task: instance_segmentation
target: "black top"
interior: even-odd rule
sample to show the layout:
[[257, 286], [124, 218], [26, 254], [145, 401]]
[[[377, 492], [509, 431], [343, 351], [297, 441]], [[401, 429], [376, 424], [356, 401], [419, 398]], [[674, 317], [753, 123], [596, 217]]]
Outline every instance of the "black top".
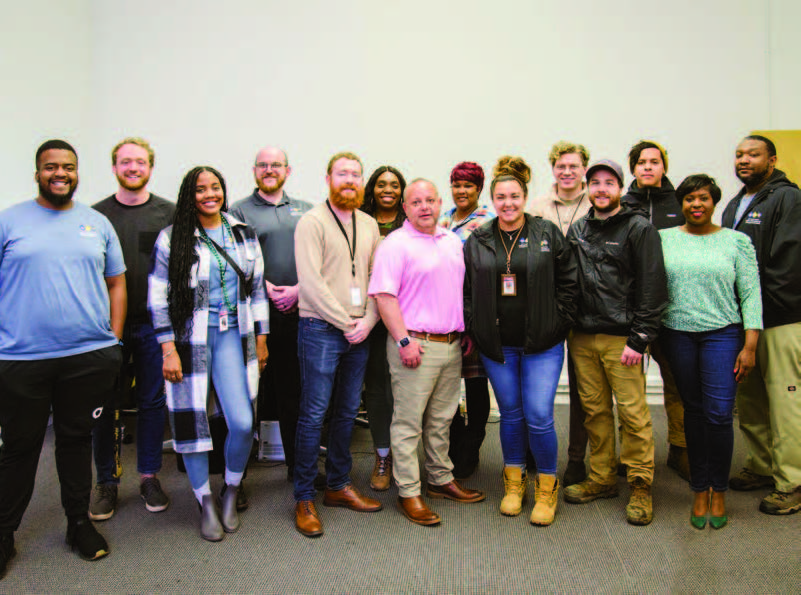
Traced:
[[621, 199], [621, 204], [628, 204], [638, 210], [659, 230], [683, 225], [685, 221], [680, 204], [677, 200], [675, 190], [667, 176], [662, 176], [660, 188], [640, 188], [635, 179], [630, 186], [627, 193]]
[[627, 346], [642, 354], [648, 345], [656, 339], [662, 315], [668, 300], [666, 276], [659, 232], [639, 211], [624, 204], [619, 212], [605, 219], [595, 218], [594, 208], [570, 227], [567, 238], [577, 257], [579, 289], [577, 329], [585, 333], [627, 336]]
[[[526, 214], [526, 226], [518, 240], [526, 238], [527, 249], [516, 248], [526, 259], [523, 275], [517, 274], [517, 291], [525, 290], [525, 308], [522, 328], [525, 334], [523, 347], [525, 354], [537, 353], [550, 348], [563, 340], [575, 317], [576, 283], [576, 263], [574, 254], [558, 227], [552, 222]], [[496, 234], [497, 220], [493, 219], [474, 230], [464, 245], [466, 271], [464, 287], [464, 312], [466, 329], [474, 338], [481, 353], [497, 362], [504, 362], [501, 338], [498, 301], [512, 298], [499, 298], [497, 286], [501, 280], [498, 268], [498, 254], [503, 253], [503, 272], [505, 272], [505, 253]]]
[[747, 234], [754, 245], [758, 261], [763, 305], [763, 318], [765, 329], [801, 321], [801, 192], [796, 184], [792, 183], [781, 170], [776, 169], [764, 187], [757, 192], [742, 219], [734, 226], [735, 213], [745, 192], [745, 187], [729, 202], [722, 216], [722, 225]]
[[107, 217], [118, 235], [127, 269], [125, 273], [128, 299], [126, 323], [139, 324], [150, 320], [147, 306], [148, 278], [151, 256], [157, 237], [161, 230], [172, 224], [175, 211], [175, 204], [165, 199], [151, 193], [147, 201], [142, 204], [133, 206], [124, 205], [116, 199], [116, 195], [112, 195], [94, 205], [93, 208]]
[[[526, 284], [528, 239], [524, 223], [513, 249], [513, 240], [517, 235], [517, 231], [510, 234], [501, 230], [499, 226], [495, 225], [495, 235], [496, 245], [501, 248], [496, 252], [496, 265], [497, 283], [496, 287], [497, 313], [502, 346], [517, 347], [523, 347], [525, 343], [526, 301], [527, 293]], [[507, 271], [507, 259], [506, 250], [512, 250], [510, 266], [511, 273], [515, 274], [516, 296], [503, 296], [503, 276]]]

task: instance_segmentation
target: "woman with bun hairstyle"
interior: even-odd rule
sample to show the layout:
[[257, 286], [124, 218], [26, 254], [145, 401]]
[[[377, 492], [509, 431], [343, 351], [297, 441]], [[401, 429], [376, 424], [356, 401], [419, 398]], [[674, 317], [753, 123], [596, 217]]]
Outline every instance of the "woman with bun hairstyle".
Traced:
[[[384, 491], [389, 489], [392, 477], [392, 457], [390, 449], [390, 424], [392, 419], [394, 402], [391, 387], [390, 375], [386, 349], [387, 337], [387, 330], [380, 318], [369, 335], [370, 349], [365, 375], [363, 399], [366, 407], [370, 429], [376, 454], [370, 485], [373, 490]], [[401, 204], [406, 182], [400, 171], [390, 165], [384, 165], [377, 168], [370, 177], [365, 187], [364, 200], [361, 210], [375, 218], [382, 238], [401, 226], [406, 218]]]
[[[187, 172], [180, 187], [173, 224], [162, 231], [156, 241], [149, 280], [148, 304], [156, 336], [163, 353], [163, 374], [166, 381], [166, 399], [176, 452], [182, 453], [188, 477], [201, 510], [200, 533], [208, 541], [219, 541], [239, 528], [236, 497], [252, 446], [253, 426], [253, 404], [257, 395], [259, 376], [267, 361], [268, 310], [260, 244], [254, 230], [228, 214], [224, 178], [214, 169], [203, 165]], [[225, 484], [222, 491], [220, 513], [210, 487], [208, 453], [213, 449], [208, 416], [224, 415], [228, 429], [225, 445]]]
[[537, 526], [553, 523], [558, 497], [557, 462], [558, 447], [553, 415], [555, 395], [564, 358], [564, 339], [575, 318], [577, 286], [577, 272], [574, 254], [558, 227], [552, 222], [524, 213], [531, 173], [529, 166], [519, 157], [506, 156], [498, 159], [490, 189], [492, 202], [498, 217], [475, 230], [465, 244], [466, 277], [464, 286], [466, 327], [477, 345], [501, 411], [500, 436], [504, 460], [503, 475], [505, 494], [499, 508], [502, 514], [512, 516], [520, 513], [527, 493], [526, 450], [529, 445], [538, 465], [535, 483], [535, 504], [529, 521]]
[[[450, 440], [449, 455], [454, 465], [453, 474], [458, 479], [465, 479], [472, 475], [479, 463], [479, 452], [486, 433], [486, 426], [490, 409], [490, 397], [487, 377], [477, 352], [474, 351], [462, 358], [462, 377], [464, 381], [467, 419], [457, 410], [450, 428]], [[473, 231], [495, 216], [491, 209], [478, 203], [484, 185], [485, 175], [482, 167], [474, 162], [461, 162], [453, 168], [450, 177], [452, 195], [455, 207], [443, 213], [440, 218], [439, 225], [454, 232], [464, 243]]]

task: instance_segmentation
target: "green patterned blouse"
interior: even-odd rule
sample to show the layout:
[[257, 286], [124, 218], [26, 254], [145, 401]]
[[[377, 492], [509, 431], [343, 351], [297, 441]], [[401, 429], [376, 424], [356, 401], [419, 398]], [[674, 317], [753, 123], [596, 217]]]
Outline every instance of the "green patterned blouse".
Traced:
[[668, 283], [669, 303], [661, 321], [664, 326], [678, 331], [697, 332], [714, 330], [742, 322], [745, 329], [762, 329], [762, 309], [760, 285], [755, 251], [749, 238], [743, 233], [724, 228], [714, 233], [700, 236], [684, 232], [678, 227], [660, 230]]

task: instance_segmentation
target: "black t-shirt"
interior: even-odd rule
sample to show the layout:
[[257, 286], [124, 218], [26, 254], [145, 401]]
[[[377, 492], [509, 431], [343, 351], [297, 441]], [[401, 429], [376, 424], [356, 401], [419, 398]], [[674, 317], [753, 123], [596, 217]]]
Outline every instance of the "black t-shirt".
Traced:
[[128, 298], [127, 323], [140, 323], [149, 321], [147, 306], [148, 276], [152, 251], [159, 233], [164, 228], [172, 224], [175, 210], [175, 204], [151, 193], [149, 199], [141, 205], [129, 206], [120, 203], [113, 194], [92, 207], [107, 217], [116, 231], [120, 241], [127, 270], [125, 274]]
[[[502, 346], [515, 347], [523, 347], [525, 343], [526, 319], [527, 284], [527, 252], [529, 248], [525, 223], [515, 244], [510, 238], [510, 234], [501, 230], [496, 222], [495, 229], [496, 241], [499, 248], [496, 252], [496, 263], [497, 285], [496, 294], [500, 336]], [[511, 250], [510, 272], [516, 275], [516, 296], [503, 296], [503, 276], [507, 270], [506, 262], [507, 257], [504, 244], [507, 250]], [[515, 237], [518, 232], [512, 232], [511, 237]]]

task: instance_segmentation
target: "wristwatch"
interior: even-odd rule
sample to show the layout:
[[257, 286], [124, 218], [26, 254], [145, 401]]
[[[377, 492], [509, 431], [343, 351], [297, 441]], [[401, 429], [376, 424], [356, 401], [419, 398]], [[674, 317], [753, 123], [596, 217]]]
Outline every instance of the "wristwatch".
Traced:
[[396, 343], [396, 344], [399, 348], [403, 348], [409, 345], [410, 341], [410, 337], [406, 336]]

